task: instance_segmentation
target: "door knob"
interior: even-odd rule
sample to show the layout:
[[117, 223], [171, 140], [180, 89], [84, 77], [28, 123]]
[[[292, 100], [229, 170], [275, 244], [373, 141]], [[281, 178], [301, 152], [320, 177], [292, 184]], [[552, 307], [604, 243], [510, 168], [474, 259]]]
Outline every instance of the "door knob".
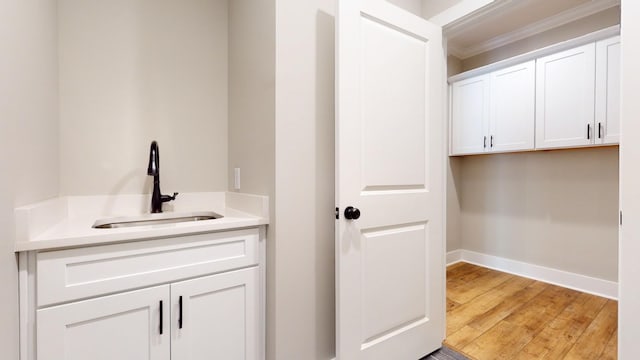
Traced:
[[344, 213], [345, 219], [350, 220], [355, 220], [359, 219], [360, 215], [360, 210], [351, 206], [349, 206], [345, 209]]

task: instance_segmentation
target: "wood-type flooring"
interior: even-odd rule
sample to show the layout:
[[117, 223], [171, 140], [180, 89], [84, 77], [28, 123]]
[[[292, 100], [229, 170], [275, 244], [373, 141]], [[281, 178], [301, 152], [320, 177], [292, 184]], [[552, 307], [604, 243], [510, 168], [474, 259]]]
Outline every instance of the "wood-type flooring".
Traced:
[[474, 360], [520, 359], [575, 360], [609, 360], [617, 358], [617, 301], [612, 300], [466, 263], [460, 262], [447, 267], [447, 335], [445, 345]]

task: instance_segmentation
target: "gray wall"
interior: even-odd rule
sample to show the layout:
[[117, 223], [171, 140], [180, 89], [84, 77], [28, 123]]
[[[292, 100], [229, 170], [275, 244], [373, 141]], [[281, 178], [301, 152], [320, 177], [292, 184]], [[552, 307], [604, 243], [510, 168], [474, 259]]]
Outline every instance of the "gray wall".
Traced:
[[2, 287], [0, 294], [0, 347], [3, 359], [18, 359], [18, 307], [17, 262], [13, 251], [14, 239], [14, 226], [13, 211], [14, 207], [56, 196], [58, 187], [57, 69], [55, 1], [0, 1], [0, 90], [0, 283]]
[[[462, 245], [462, 224], [460, 204], [461, 199], [460, 186], [462, 159], [461, 157], [449, 157], [447, 163], [447, 184], [446, 205], [447, 209], [446, 220], [446, 251], [451, 251], [461, 249]], [[447, 75], [450, 76], [461, 72], [462, 66], [461, 60], [453, 56], [447, 56]], [[447, 106], [447, 111], [450, 109]]]
[[515, 154], [472, 156], [464, 158], [458, 179], [461, 192], [462, 236], [461, 247], [465, 249], [617, 282], [618, 261], [618, 147], [601, 148], [535, 152]]
[[271, 223], [268, 229], [267, 240], [267, 337], [266, 350], [268, 359], [277, 359], [275, 344], [277, 319], [276, 314], [276, 249], [277, 245], [275, 207], [275, 58], [275, 0], [231, 0], [229, 4], [229, 127], [228, 135], [229, 155], [228, 163], [229, 190], [233, 189], [234, 180], [233, 175], [236, 167], [241, 169], [241, 192], [265, 195], [269, 195]]
[[60, 94], [60, 189], [62, 195], [137, 194], [151, 192], [152, 181], [146, 174], [150, 141], [157, 140], [160, 146], [162, 188], [167, 192], [223, 191], [227, 188], [228, 60], [228, 0], [201, 1], [197, 0], [166, 1], [128, 0], [94, 1], [78, 0], [58, 0], [58, 31]]
[[276, 298], [276, 359], [331, 359], [335, 353], [334, 254], [334, 48], [335, 2], [331, 0], [278, 0], [276, 8], [276, 174]]

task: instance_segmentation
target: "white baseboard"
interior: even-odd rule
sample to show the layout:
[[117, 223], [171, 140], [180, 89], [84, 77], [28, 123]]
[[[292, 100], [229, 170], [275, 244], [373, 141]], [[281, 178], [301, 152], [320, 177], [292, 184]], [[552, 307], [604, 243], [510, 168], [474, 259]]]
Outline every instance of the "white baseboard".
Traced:
[[463, 251], [465, 250], [455, 250], [448, 252], [446, 255], [446, 262], [447, 266], [457, 263], [462, 261]]
[[606, 280], [546, 267], [509, 259], [466, 250], [455, 250], [447, 253], [447, 265], [462, 261], [504, 272], [576, 290], [616, 300], [618, 296], [618, 283]]

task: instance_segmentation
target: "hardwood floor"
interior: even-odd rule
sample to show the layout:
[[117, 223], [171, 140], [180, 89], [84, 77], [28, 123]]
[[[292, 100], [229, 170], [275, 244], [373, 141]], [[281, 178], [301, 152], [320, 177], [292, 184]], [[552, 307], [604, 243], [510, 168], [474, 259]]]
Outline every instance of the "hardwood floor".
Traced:
[[447, 337], [444, 344], [474, 360], [515, 359], [546, 359], [550, 360], [571, 359], [617, 359], [617, 301], [612, 300], [461, 262], [447, 267]]

